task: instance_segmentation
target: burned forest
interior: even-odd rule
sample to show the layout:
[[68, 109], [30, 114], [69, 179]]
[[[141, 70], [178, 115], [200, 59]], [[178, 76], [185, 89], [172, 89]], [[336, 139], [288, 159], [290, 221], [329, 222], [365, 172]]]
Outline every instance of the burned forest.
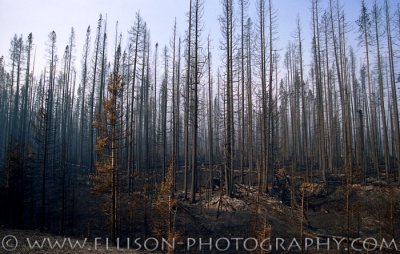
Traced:
[[[37, 38], [34, 32], [25, 34], [13, 28], [12, 34], [1, 32], [9, 47], [0, 50], [0, 242], [0, 253], [11, 250], [17, 253], [53, 253], [55, 247], [41, 239], [82, 238], [91, 243], [90, 247], [57, 246], [58, 253], [84, 253], [102, 248], [117, 253], [392, 253], [400, 251], [400, 139], [398, 97], [400, 78], [400, 2], [387, 0], [309, 0], [294, 1], [260, 0], [186, 0], [168, 4], [184, 7], [183, 19], [169, 16], [166, 41], [159, 40], [160, 24], [152, 15], [146, 20], [147, 9], [132, 8], [129, 25], [115, 22], [107, 12], [97, 13], [93, 23], [73, 27], [64, 19], [65, 31], [52, 30], [52, 24], [45, 28], [48, 38]], [[280, 16], [283, 7], [294, 8], [300, 4], [306, 6], [308, 14], [300, 13], [294, 18]], [[29, 237], [43, 243], [42, 248], [32, 248]], [[211, 21], [209, 11], [215, 9], [217, 17]], [[7, 237], [14, 236], [14, 246]]]

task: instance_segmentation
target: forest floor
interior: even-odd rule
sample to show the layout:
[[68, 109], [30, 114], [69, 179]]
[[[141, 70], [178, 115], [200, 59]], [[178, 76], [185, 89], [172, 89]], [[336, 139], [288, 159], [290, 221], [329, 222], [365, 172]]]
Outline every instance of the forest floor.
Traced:
[[[223, 253], [248, 253], [251, 248], [259, 246], [253, 253], [261, 253], [261, 242], [266, 248], [271, 247], [273, 253], [346, 253], [349, 248], [351, 253], [396, 253], [400, 250], [400, 187], [374, 180], [364, 187], [358, 184], [347, 185], [342, 182], [343, 176], [337, 175], [326, 184], [305, 184], [294, 180], [291, 189], [291, 202], [286, 203], [268, 194], [260, 194], [257, 188], [241, 184], [236, 184], [234, 197], [229, 197], [222, 194], [220, 190], [201, 189], [201, 193], [196, 196], [197, 202], [193, 204], [186, 200], [182, 191], [176, 194], [172, 217], [177, 244], [176, 253], [200, 253], [200, 246], [203, 253], [220, 253], [227, 245], [225, 238], [230, 240], [229, 247]], [[124, 249], [124, 243], [119, 250], [109, 242], [109, 246], [104, 238], [97, 243], [93, 237], [89, 238], [83, 249], [76, 245], [74, 249], [69, 246], [77, 241], [83, 242], [86, 236], [69, 238], [26, 230], [11, 230], [0, 227], [0, 253], [5, 253], [6, 248], [13, 248], [16, 238], [18, 242], [16, 253], [158, 253], [158, 251], [144, 251], [143, 247], [140, 252]], [[143, 230], [142, 207], [134, 219], [134, 233]], [[42, 248], [30, 248], [35, 239], [41, 243], [48, 238]], [[54, 245], [56, 239], [61, 243], [65, 240], [66, 248], [61, 249]], [[169, 223], [168, 218], [159, 218], [165, 226]], [[243, 243], [248, 239], [247, 244]], [[391, 243], [392, 238], [395, 242]]]
[[[217, 239], [224, 237], [232, 239], [237, 238], [257, 238], [260, 245], [263, 239], [269, 238], [268, 244], [274, 253], [343, 253], [348, 248], [355, 253], [365, 253], [373, 249], [378, 253], [390, 253], [400, 250], [400, 230], [398, 226], [400, 222], [400, 189], [380, 182], [376, 182], [365, 187], [354, 183], [347, 188], [341, 185], [327, 187], [323, 184], [299, 184], [292, 187], [292, 201], [287, 205], [278, 199], [267, 194], [258, 194], [258, 190], [245, 185], [236, 184], [236, 193], [234, 197], [228, 197], [224, 195], [212, 195], [203, 194], [203, 198], [196, 204], [182, 203], [182, 213], [189, 216], [177, 216], [177, 228], [183, 229], [180, 233], [185, 236], [210, 237]], [[244, 244], [239, 244], [239, 249], [246, 253]], [[388, 244], [393, 238], [395, 241], [395, 245]], [[308, 245], [305, 249], [306, 239], [308, 237]], [[329, 246], [322, 244], [330, 241]], [[340, 242], [338, 251], [336, 242]], [[232, 245], [230, 251], [236, 246]], [[303, 196], [301, 190], [305, 190]], [[214, 250], [217, 245], [213, 245]], [[261, 250], [261, 246], [256, 250]], [[210, 251], [216, 253], [219, 251]]]

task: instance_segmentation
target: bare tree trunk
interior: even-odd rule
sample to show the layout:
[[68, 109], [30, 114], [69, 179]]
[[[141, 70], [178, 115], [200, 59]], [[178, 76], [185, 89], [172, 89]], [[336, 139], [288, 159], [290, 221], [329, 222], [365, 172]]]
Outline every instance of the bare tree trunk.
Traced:
[[232, 188], [233, 156], [234, 139], [233, 120], [233, 82], [232, 78], [233, 78], [232, 64], [233, 60], [232, 53], [232, 49], [233, 13], [233, 7], [232, 0], [226, 0], [223, 4], [223, 12], [224, 17], [221, 24], [224, 28], [224, 35], [226, 42], [225, 46], [226, 54], [226, 103], [225, 112], [226, 110], [225, 118], [226, 122], [225, 131], [225, 161], [224, 165], [225, 169], [225, 187], [226, 195], [231, 196], [232, 194]]
[[305, 90], [305, 85], [303, 73], [303, 61], [302, 44], [301, 29], [300, 24], [300, 20], [298, 17], [297, 22], [297, 29], [299, 52], [300, 77], [301, 95], [302, 105], [301, 107], [303, 119], [303, 133], [302, 131], [303, 139], [303, 154], [306, 170], [305, 177], [305, 181], [308, 182], [309, 180], [309, 170], [308, 159], [309, 161], [308, 154], [308, 138], [307, 127], [308, 129], [307, 122], [306, 111]]
[[213, 189], [213, 129], [212, 114], [213, 110], [212, 105], [212, 91], [211, 62], [210, 41], [210, 37], [208, 37], [207, 51], [208, 61], [208, 151], [209, 169], [210, 173], [209, 178], [209, 185], [211, 189], [212, 191]]
[[184, 142], [185, 150], [185, 155], [184, 178], [184, 184], [183, 182], [184, 187], [185, 199], [187, 199], [188, 188], [189, 166], [190, 162], [189, 157], [189, 118], [190, 110], [189, 112], [190, 101], [190, 97], [189, 99], [191, 93], [189, 92], [191, 87], [191, 36], [192, 28], [192, 0], [189, 0], [189, 10], [188, 29], [187, 64], [186, 84], [185, 91], [185, 114], [184, 118], [185, 138]]
[[130, 108], [130, 112], [129, 135], [128, 158], [128, 184], [129, 192], [133, 192], [134, 169], [135, 165], [135, 119], [134, 111], [135, 93], [136, 77], [136, 73], [138, 57], [139, 38], [141, 34], [142, 20], [138, 12], [136, 15], [136, 24], [135, 22], [136, 27], [132, 29], [133, 36], [134, 40], [133, 43], [135, 44], [134, 48], [134, 58], [132, 76], [131, 97]]
[[92, 172], [94, 171], [94, 127], [92, 126], [94, 118], [94, 106], [95, 108], [94, 102], [95, 90], [96, 86], [97, 70], [98, 55], [101, 41], [100, 40], [100, 36], [102, 24], [102, 17], [100, 14], [100, 17], [98, 21], [97, 33], [96, 38], [96, 43], [95, 56], [93, 74], [93, 79], [91, 95], [90, 104], [90, 120], [89, 124], [90, 126], [89, 138], [90, 160], [90, 164], [89, 171]]
[[268, 183], [267, 175], [268, 169], [267, 171], [268, 165], [268, 137], [269, 131], [267, 128], [267, 106], [266, 83], [266, 64], [265, 41], [265, 0], [260, 0], [259, 5], [260, 39], [261, 57], [260, 62], [261, 60], [261, 79], [262, 99], [261, 97], [262, 103], [262, 111], [261, 132], [262, 132], [261, 136], [262, 140], [261, 144], [262, 150], [261, 155], [262, 155], [261, 159], [262, 177], [260, 177], [261, 182], [259, 182], [259, 190], [263, 191], [267, 190], [267, 181]]
[[154, 101], [153, 124], [153, 145], [155, 150], [154, 155], [155, 159], [153, 159], [152, 167], [154, 172], [154, 167], [156, 167], [157, 160], [158, 156], [158, 149], [157, 130], [157, 63], [158, 47], [158, 43], [156, 43], [155, 48], [154, 67]]
[[167, 91], [168, 83], [168, 60], [167, 49], [165, 46], [164, 51], [164, 78], [162, 86], [162, 103], [161, 107], [162, 117], [162, 168], [163, 179], [165, 179], [166, 175], [167, 164], [166, 160], [167, 154], [167, 107], [168, 100], [167, 95], [168, 95]]
[[[265, 182], [266, 180], [265, 192], [268, 193], [268, 183], [269, 177], [270, 159], [273, 163], [272, 142], [272, 137], [271, 133], [273, 133], [273, 103], [272, 99], [273, 73], [273, 32], [273, 27], [272, 8], [272, 4], [271, 0], [269, 0], [269, 39], [269, 82], [268, 105], [268, 117], [266, 139], [266, 146], [267, 144], [266, 153], [266, 162], [265, 167], [266, 173], [266, 177]], [[271, 185], [273, 180], [273, 177], [271, 177]]]
[[[370, 26], [370, 20], [368, 12], [365, 5], [365, 1], [362, 1], [362, 7], [360, 19], [358, 20], [363, 39], [365, 50], [366, 60], [366, 64], [368, 87], [369, 109], [369, 116], [366, 111], [367, 117], [367, 132], [369, 136], [372, 158], [373, 165], [377, 173], [377, 177], [379, 177], [378, 160], [377, 148], [376, 143], [376, 121], [374, 117], [376, 117], [374, 113], [373, 104], [373, 92], [371, 86], [370, 64], [369, 57], [369, 46], [370, 30], [369, 32]], [[370, 127], [368, 123], [370, 121], [371, 125]]]
[[[82, 77], [82, 88], [81, 92], [82, 96], [81, 102], [80, 121], [80, 151], [79, 164], [82, 169], [83, 167], [83, 162], [84, 154], [86, 154], [83, 147], [84, 145], [84, 140], [85, 126], [84, 128], [85, 120], [85, 114], [86, 116], [85, 107], [85, 102], [86, 88], [88, 76], [88, 58], [89, 52], [90, 34], [91, 30], [89, 25], [86, 32], [86, 38], [84, 48], [83, 64]], [[91, 128], [93, 127], [88, 127]]]
[[248, 106], [247, 104], [248, 126], [248, 157], [249, 173], [248, 183], [251, 187], [253, 183], [253, 163], [254, 165], [253, 158], [253, 110], [252, 99], [253, 101], [252, 94], [252, 71], [251, 66], [252, 68], [251, 55], [251, 21], [248, 17], [247, 24], [247, 36], [246, 40], [247, 60], [247, 81], [246, 79], [247, 85], [247, 100]]
[[49, 34], [50, 46], [50, 60], [48, 88], [47, 94], [46, 107], [44, 114], [44, 146], [43, 153], [42, 176], [42, 188], [41, 193], [42, 191], [41, 200], [41, 230], [44, 230], [46, 226], [46, 192], [46, 176], [49, 158], [48, 154], [49, 152], [49, 138], [52, 124], [53, 104], [53, 98], [54, 76], [55, 54], [56, 47], [55, 42], [56, 44], [56, 34], [54, 31]]
[[321, 80], [321, 67], [320, 60], [321, 62], [320, 51], [319, 26], [318, 15], [319, 17], [318, 10], [318, 0], [313, 1], [313, 16], [314, 38], [314, 58], [315, 64], [316, 86], [317, 94], [318, 116], [319, 143], [319, 164], [321, 168], [322, 176], [323, 181], [326, 181], [326, 167], [325, 150], [324, 123], [323, 100], [323, 84]]
[[176, 187], [176, 180], [177, 160], [176, 162], [177, 156], [177, 139], [178, 141], [177, 132], [177, 119], [176, 115], [178, 114], [177, 105], [176, 73], [176, 58], [175, 60], [176, 54], [176, 18], [175, 21], [173, 31], [173, 46], [172, 67], [172, 121], [173, 135], [172, 140], [173, 138], [172, 147], [172, 168], [173, 172], [172, 173], [173, 177], [172, 182], [173, 180], [173, 191], [175, 191]]
[[389, 59], [390, 79], [392, 98], [393, 115], [394, 117], [393, 121], [394, 123], [394, 128], [393, 133], [395, 141], [395, 148], [393, 152], [396, 152], [397, 161], [398, 177], [398, 182], [400, 186], [400, 142], [399, 125], [399, 121], [397, 99], [397, 94], [395, 82], [396, 82], [395, 78], [394, 61], [393, 48], [391, 30], [391, 23], [389, 9], [389, 5], [387, 0], [385, 0], [386, 32], [387, 36]]
[[389, 182], [389, 154], [388, 137], [386, 119], [386, 115], [384, 103], [383, 81], [382, 67], [380, 51], [380, 41], [379, 39], [380, 35], [378, 25], [379, 27], [380, 16], [380, 12], [376, 3], [376, 1], [373, 8], [374, 23], [376, 43], [377, 53], [378, 75], [379, 90], [380, 98], [381, 119], [382, 123], [383, 131], [384, 159], [385, 167], [385, 173], [386, 181]]
[[244, 160], [245, 152], [244, 154], [245, 140], [245, 85], [245, 50], [244, 46], [245, 36], [245, 9], [247, 8], [248, 2], [244, 0], [241, 0], [239, 3], [240, 7], [241, 23], [240, 22], [241, 28], [241, 60], [240, 64], [241, 68], [241, 109], [241, 133], [240, 152], [240, 156], [241, 178], [241, 183], [244, 184]]
[[[195, 35], [194, 48], [194, 81], [193, 96], [194, 94], [193, 103], [193, 116], [192, 114], [193, 119], [192, 140], [192, 163], [191, 194], [191, 201], [193, 204], [196, 200], [195, 195], [196, 190], [201, 188], [201, 177], [198, 171], [197, 165], [197, 161], [198, 125], [198, 95], [199, 73], [199, 51], [198, 53], [199, 47], [199, 31], [200, 33], [199, 27], [200, 11], [199, 0], [195, 0], [195, 32], [194, 37]], [[199, 180], [200, 186], [197, 186], [198, 176]]]

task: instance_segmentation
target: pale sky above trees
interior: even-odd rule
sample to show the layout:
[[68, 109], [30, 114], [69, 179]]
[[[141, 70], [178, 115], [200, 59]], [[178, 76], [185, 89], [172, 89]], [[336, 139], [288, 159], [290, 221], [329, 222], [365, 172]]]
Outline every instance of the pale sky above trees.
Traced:
[[[56, 0], [0, 0], [0, 56], [4, 56], [7, 62], [9, 55], [10, 41], [15, 33], [22, 34], [24, 38], [31, 32], [33, 33], [33, 41], [36, 52], [36, 66], [42, 67], [46, 58], [45, 51], [49, 33], [53, 30], [57, 33], [58, 54], [61, 55], [70, 35], [71, 27], [74, 27], [76, 40], [75, 57], [80, 57], [87, 26], [95, 27], [100, 13], [107, 15], [108, 25], [108, 46], [112, 47], [115, 37], [115, 25], [117, 20], [119, 33], [123, 34], [123, 39], [127, 39], [129, 27], [133, 24], [136, 12], [140, 11], [141, 15], [147, 23], [151, 33], [152, 44], [158, 42], [160, 46], [169, 45], [172, 35], [173, 24], [176, 16], [178, 36], [183, 36], [186, 26], [186, 14], [188, 10], [188, 0], [70, 0], [66, 1]], [[281, 0], [272, 2], [277, 13], [278, 30], [276, 48], [283, 54], [289, 40], [294, 40], [294, 33], [296, 26], [296, 19], [298, 15], [301, 21], [305, 46], [311, 43], [311, 19], [310, 15], [311, 1], [307, 0]], [[214, 51], [219, 54], [219, 47], [221, 38], [218, 17], [221, 13], [221, 5], [219, 0], [206, 0], [204, 5], [203, 26], [203, 34], [205, 38], [210, 33]], [[351, 26], [355, 27], [354, 22], [358, 17], [360, 9], [360, 1], [342, 1], [346, 14], [346, 18]], [[257, 15], [255, 7], [257, 1], [250, 0], [249, 15], [256, 19]], [[305, 48], [305, 63], [309, 56], [309, 48]], [[321, 8], [325, 7], [327, 1], [321, 1]], [[75, 61], [76, 67], [80, 66], [79, 61]], [[38, 67], [35, 72], [41, 72]], [[219, 62], [215, 61], [215, 68]], [[368, 5], [373, 2], [367, 1]], [[351, 42], [353, 38], [349, 38]]]

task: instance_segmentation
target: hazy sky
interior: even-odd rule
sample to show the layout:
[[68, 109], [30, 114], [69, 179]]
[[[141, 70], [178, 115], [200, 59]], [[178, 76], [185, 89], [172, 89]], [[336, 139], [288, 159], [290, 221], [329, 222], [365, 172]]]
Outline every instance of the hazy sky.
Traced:
[[[142, 17], [146, 21], [151, 32], [151, 39], [153, 46], [157, 41], [160, 46], [168, 45], [172, 34], [172, 27], [176, 16], [179, 34], [183, 37], [186, 26], [186, 16], [189, 0], [0, 0], [0, 56], [4, 55], [8, 63], [9, 55], [10, 41], [14, 34], [21, 35], [26, 39], [27, 35], [32, 31], [36, 50], [36, 68], [41, 69], [46, 57], [45, 51], [49, 33], [53, 30], [57, 33], [58, 56], [61, 57], [71, 31], [71, 26], [75, 28], [76, 41], [75, 56], [76, 60], [75, 64], [79, 66], [85, 34], [88, 25], [92, 26], [92, 49], [96, 25], [100, 13], [107, 15], [109, 39], [109, 47], [113, 45], [115, 34], [115, 26], [117, 19], [119, 23], [119, 31], [123, 34], [123, 38], [127, 39], [129, 27], [133, 24], [136, 12], [140, 11]], [[294, 40], [294, 33], [296, 25], [296, 18], [299, 14], [301, 21], [306, 52], [309, 56], [311, 23], [310, 11], [311, 7], [311, 0], [273, 0], [274, 7], [277, 11], [278, 35], [279, 39], [274, 47], [281, 50], [282, 56], [290, 39]], [[205, 0], [203, 20], [204, 24], [203, 39], [210, 33], [215, 51], [219, 49], [220, 35], [220, 28], [218, 20], [222, 8], [219, 0]], [[360, 0], [342, 0], [349, 23], [354, 27], [354, 20], [358, 17], [360, 6]], [[254, 19], [258, 18], [255, 12], [256, 0], [250, 0], [249, 15]], [[327, 1], [322, 0], [321, 5], [325, 6]], [[305, 59], [309, 58], [306, 54]]]

